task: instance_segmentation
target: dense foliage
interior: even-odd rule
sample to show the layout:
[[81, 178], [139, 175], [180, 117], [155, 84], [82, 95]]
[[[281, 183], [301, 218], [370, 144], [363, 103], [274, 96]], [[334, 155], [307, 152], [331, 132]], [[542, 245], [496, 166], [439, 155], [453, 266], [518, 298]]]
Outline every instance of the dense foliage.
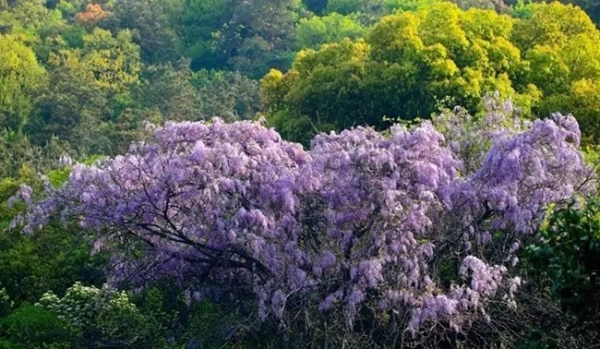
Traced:
[[[416, 12], [404, 12], [382, 18], [363, 40], [352, 41], [348, 40], [324, 46], [318, 50], [306, 50], [299, 53], [291, 70], [286, 73], [274, 70], [263, 78], [265, 105], [271, 116], [270, 120], [290, 138], [305, 141], [317, 130], [339, 130], [355, 125], [371, 125], [381, 128], [390, 126], [383, 117], [409, 119], [429, 117], [441, 107], [463, 106], [472, 112], [482, 111], [482, 98], [486, 92], [499, 91], [501, 96], [513, 98], [524, 111], [544, 115], [557, 111], [575, 113], [586, 136], [595, 141], [597, 134], [595, 85], [600, 73], [600, 36], [593, 23], [581, 9], [558, 4], [522, 6], [519, 10], [528, 15], [515, 18], [489, 10], [472, 9], [464, 11], [449, 3], [440, 2]], [[301, 125], [300, 130], [313, 131], [308, 135], [291, 133], [287, 128], [299, 129], [287, 123], [290, 118]]]
[[[584, 185], [593, 171], [586, 168], [577, 149], [580, 137], [575, 119], [558, 115], [553, 119], [507, 129], [492, 126], [515, 121], [502, 119], [506, 114], [490, 112], [478, 136], [490, 142], [490, 151], [464, 151], [472, 141], [457, 134], [463, 126], [461, 120], [444, 120], [450, 143], [428, 121], [410, 130], [395, 125], [387, 138], [370, 129], [360, 128], [315, 138], [308, 153], [298, 145], [284, 141], [272, 130], [247, 122], [225, 124], [221, 122], [169, 124], [156, 130], [152, 139], [131, 148], [129, 153], [92, 166], [76, 165], [68, 181], [58, 191], [48, 186], [48, 197], [33, 205], [25, 219], [25, 232], [46, 224], [53, 215], [75, 220], [94, 233], [94, 248], [111, 252], [111, 282], [142, 282], [168, 276], [186, 283], [199, 278], [201, 284], [187, 284], [194, 291], [216, 290], [208, 284], [227, 288], [245, 286], [255, 294], [260, 320], [273, 318], [290, 327], [300, 311], [332, 312], [345, 321], [351, 333], [358, 316], [369, 308], [377, 320], [384, 314], [393, 317], [397, 327], [391, 333], [401, 333], [406, 327], [413, 337], [432, 321], [456, 330], [483, 317], [492, 300], [514, 307], [514, 296], [521, 279], [510, 272], [521, 237], [532, 233], [540, 222], [545, 204], [563, 202]], [[29, 203], [31, 190], [24, 186], [17, 195]], [[463, 167], [463, 160], [479, 165], [474, 168]]]
[[600, 155], [597, 115], [600, 111], [600, 6], [590, 0], [317, 0], [0, 0], [0, 348], [588, 348], [600, 342], [598, 310], [598, 198], [596, 178]]
[[600, 255], [600, 220], [598, 200], [595, 198], [579, 203], [580, 207], [574, 205], [554, 212], [540, 231], [541, 239], [537, 242], [527, 247], [528, 260], [532, 269], [552, 281], [551, 285], [553, 294], [559, 299], [564, 308], [573, 313], [581, 320], [580, 326], [592, 321], [591, 326], [597, 326], [598, 317], [593, 314], [598, 314], [600, 303], [600, 283], [598, 279], [600, 264], [598, 260]]

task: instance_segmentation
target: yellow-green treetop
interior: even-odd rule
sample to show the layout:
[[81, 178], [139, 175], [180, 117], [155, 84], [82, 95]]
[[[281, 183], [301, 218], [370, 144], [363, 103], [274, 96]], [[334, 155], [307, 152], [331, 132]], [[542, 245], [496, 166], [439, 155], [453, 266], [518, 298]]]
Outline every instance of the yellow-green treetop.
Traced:
[[0, 35], [0, 127], [18, 131], [26, 121], [32, 106], [32, 100], [36, 92], [45, 82], [46, 76], [44, 68], [39, 64], [32, 49], [25, 44], [19, 35]]
[[526, 5], [526, 16], [517, 18], [491, 10], [475, 9], [463, 10], [451, 3], [439, 2], [415, 11], [407, 11], [384, 17], [372, 28], [364, 40], [347, 40], [323, 46], [318, 50], [309, 49], [299, 53], [291, 70], [286, 73], [272, 71], [263, 78], [263, 95], [270, 121], [286, 136], [298, 140], [309, 139], [306, 135], [287, 134], [283, 125], [292, 118], [310, 131], [346, 128], [355, 125], [367, 124], [382, 128], [388, 126], [383, 117], [409, 119], [428, 117], [442, 107], [463, 106], [475, 113], [481, 110], [483, 95], [498, 91], [501, 97], [511, 98], [528, 114], [534, 113], [543, 116], [555, 111], [572, 112], [580, 121], [587, 138], [593, 137], [588, 119], [593, 113], [581, 97], [582, 84], [597, 85], [600, 72], [600, 34], [588, 16], [580, 8], [559, 3]]

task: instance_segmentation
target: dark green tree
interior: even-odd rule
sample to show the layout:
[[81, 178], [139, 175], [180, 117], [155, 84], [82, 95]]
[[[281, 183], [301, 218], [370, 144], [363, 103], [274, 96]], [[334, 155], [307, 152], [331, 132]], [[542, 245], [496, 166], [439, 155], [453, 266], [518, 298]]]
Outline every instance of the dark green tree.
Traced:
[[51, 58], [49, 75], [52, 86], [44, 92], [37, 102], [35, 112], [27, 128], [27, 133], [31, 135], [35, 144], [43, 145], [54, 136], [66, 141], [84, 153], [94, 141], [94, 137], [98, 136], [98, 128], [102, 121], [111, 117], [110, 103], [105, 92], [95, 81], [93, 72], [76, 56], [69, 51]]
[[566, 313], [576, 319], [572, 331], [582, 333], [600, 340], [600, 319], [598, 315], [600, 311], [600, 198], [590, 198], [574, 203], [569, 207], [552, 212], [540, 231], [539, 240], [527, 246], [525, 252], [525, 264], [529, 270], [530, 275], [535, 275], [542, 278], [543, 283], [560, 304]]
[[149, 66], [141, 73], [141, 84], [139, 90], [136, 94], [135, 98], [142, 112], [154, 110], [160, 114], [162, 121], [171, 121], [194, 120], [201, 119], [199, 108], [200, 108], [200, 103], [197, 91], [191, 83], [192, 72], [189, 67], [190, 61], [185, 59], [172, 63], [168, 63], [160, 65]]
[[321, 15], [322, 15], [328, 3], [328, 0], [303, 0], [304, 5], [306, 6], [308, 10], [316, 14]]
[[229, 121], [244, 119], [252, 119], [259, 112], [261, 105], [259, 82], [248, 78], [238, 72], [201, 70], [193, 74], [191, 82], [197, 90], [200, 104], [200, 114], [203, 119], [208, 119], [217, 116]]
[[183, 18], [183, 35], [186, 46], [187, 56], [192, 59], [192, 68], [196, 70], [203, 68], [226, 68], [234, 70], [238, 70], [251, 77], [260, 77], [272, 67], [286, 70], [291, 60], [292, 50], [294, 43], [294, 26], [297, 7], [296, 0], [267, 0], [263, 1], [249, 0], [204, 1], [196, 0], [186, 0], [186, 12]]
[[156, 64], [179, 60], [183, 54], [182, 42], [178, 35], [177, 28], [178, 24], [174, 22], [178, 13], [177, 2], [173, 1], [147, 0], [128, 0], [120, 1], [115, 7], [115, 15], [118, 27], [122, 29], [126, 28], [132, 30], [134, 42], [140, 46], [140, 53], [143, 61], [150, 64]]

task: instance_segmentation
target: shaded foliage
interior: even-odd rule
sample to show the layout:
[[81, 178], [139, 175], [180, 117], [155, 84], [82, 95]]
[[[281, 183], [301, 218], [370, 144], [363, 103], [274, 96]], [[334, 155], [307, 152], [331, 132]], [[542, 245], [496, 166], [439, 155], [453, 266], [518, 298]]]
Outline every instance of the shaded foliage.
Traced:
[[[540, 240], [527, 247], [527, 262], [533, 273], [538, 274], [545, 278], [547, 285], [568, 314], [575, 316], [578, 321], [572, 331], [585, 332], [598, 328], [598, 313], [600, 305], [599, 257], [600, 253], [600, 204], [597, 198], [591, 198], [564, 209], [556, 210], [549, 218], [540, 231]], [[595, 336], [600, 336], [597, 330]]]

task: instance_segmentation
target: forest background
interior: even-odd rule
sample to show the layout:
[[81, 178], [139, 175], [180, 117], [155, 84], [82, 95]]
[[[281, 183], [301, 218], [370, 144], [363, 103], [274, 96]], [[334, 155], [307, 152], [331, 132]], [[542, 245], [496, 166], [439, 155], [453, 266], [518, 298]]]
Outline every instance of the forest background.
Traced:
[[[32, 235], [8, 227], [26, 208], [24, 204], [7, 205], [24, 182], [40, 195], [44, 191], [43, 174], [55, 189], [68, 181], [74, 163], [94, 164], [128, 152], [132, 143], [150, 138], [155, 126], [190, 121], [207, 121], [217, 116], [228, 123], [253, 119], [276, 129], [283, 139], [300, 143], [308, 150], [316, 134], [367, 125], [384, 134], [395, 124], [415, 125], [434, 116], [452, 115], [478, 121], [508, 99], [513, 107], [501, 111], [524, 120], [546, 119], [557, 113], [574, 115], [581, 130], [581, 151], [590, 167], [597, 163], [596, 145], [600, 139], [600, 20], [600, 1], [568, 0], [553, 3], [492, 0], [183, 0], [0, 0], [0, 263], [0, 348], [115, 348], [322, 347], [355, 341], [358, 347], [393, 346], [374, 335], [353, 337], [365, 329], [353, 327], [335, 340], [328, 337], [340, 332], [339, 327], [301, 329], [297, 323], [283, 327], [276, 321], [259, 321], [254, 308], [245, 302], [222, 302], [210, 295], [196, 301], [186, 285], [158, 278], [141, 288], [123, 282], [117, 290], [107, 286], [111, 253], [89, 254], [93, 244], [76, 224], [48, 224]], [[523, 249], [522, 273], [531, 277], [523, 295], [526, 310], [514, 325], [499, 321], [493, 329], [476, 321], [468, 332], [407, 340], [403, 347], [511, 347], [528, 348], [589, 347], [599, 341], [600, 278], [596, 278], [600, 261], [600, 218], [596, 199], [588, 197], [585, 204], [556, 211], [539, 227], [529, 249]]]

